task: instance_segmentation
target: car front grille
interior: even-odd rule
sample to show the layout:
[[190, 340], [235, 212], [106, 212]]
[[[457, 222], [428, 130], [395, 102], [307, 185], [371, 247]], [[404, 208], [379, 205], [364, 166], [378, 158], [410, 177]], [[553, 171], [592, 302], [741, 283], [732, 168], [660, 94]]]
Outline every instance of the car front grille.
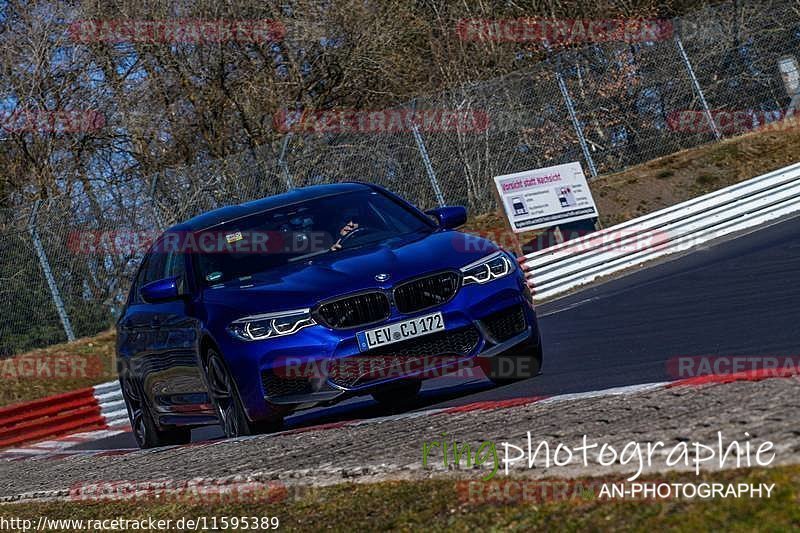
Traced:
[[483, 319], [481, 321], [493, 339], [499, 342], [503, 342], [523, 332], [526, 327], [526, 323], [523, 309], [521, 305], [517, 305], [494, 313]]
[[390, 308], [388, 299], [385, 293], [378, 291], [374, 291], [337, 299], [320, 305], [316, 313], [321, 322], [329, 327], [336, 329], [343, 329], [361, 326], [385, 320], [390, 316]]
[[480, 343], [480, 335], [473, 325], [454, 330], [438, 332], [375, 349], [361, 354], [332, 362], [329, 368], [329, 379], [338, 386], [349, 389], [392, 378], [400, 378], [404, 373], [412, 373], [419, 370], [431, 369], [443, 364], [456, 364], [459, 358], [467, 357]]
[[310, 380], [304, 377], [284, 377], [276, 375], [272, 371], [264, 370], [261, 375], [263, 389], [267, 398], [299, 394], [309, 394], [313, 392]]
[[454, 272], [442, 272], [400, 284], [394, 290], [394, 304], [401, 313], [411, 313], [442, 304], [450, 300], [458, 290], [460, 282], [460, 276]]

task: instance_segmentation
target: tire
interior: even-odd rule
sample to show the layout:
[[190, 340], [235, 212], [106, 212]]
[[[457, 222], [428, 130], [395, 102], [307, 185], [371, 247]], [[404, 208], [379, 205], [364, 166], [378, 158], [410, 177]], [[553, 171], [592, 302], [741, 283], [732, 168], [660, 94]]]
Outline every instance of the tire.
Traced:
[[139, 447], [143, 449], [174, 445], [188, 444], [191, 440], [191, 429], [187, 427], [177, 427], [166, 429], [159, 428], [153, 418], [151, 410], [144, 397], [139, 386], [131, 377], [124, 378], [120, 377], [120, 382], [123, 398], [125, 402], [134, 437]]
[[376, 390], [372, 393], [372, 397], [379, 403], [385, 406], [394, 408], [407, 406], [415, 400], [421, 388], [422, 382], [419, 380], [409, 380], [387, 385], [386, 387]]
[[214, 348], [207, 350], [205, 361], [205, 371], [210, 399], [219, 419], [220, 426], [226, 437], [229, 438], [273, 432], [279, 430], [282, 426], [283, 420], [281, 416], [272, 420], [251, 422], [248, 418], [233, 378], [223, 358]]
[[537, 341], [528, 341], [492, 358], [480, 360], [479, 364], [488, 378], [496, 385], [506, 385], [532, 378], [540, 373], [543, 358], [541, 337], [537, 337]]

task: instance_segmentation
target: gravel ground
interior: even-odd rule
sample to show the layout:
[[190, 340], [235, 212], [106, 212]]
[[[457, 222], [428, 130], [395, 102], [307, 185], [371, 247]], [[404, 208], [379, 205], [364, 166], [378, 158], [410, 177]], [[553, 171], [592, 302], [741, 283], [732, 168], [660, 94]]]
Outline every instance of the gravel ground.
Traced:
[[[423, 442], [439, 441], [445, 433], [447, 442], [470, 443], [473, 451], [483, 442], [494, 441], [502, 459], [502, 441], [526, 448], [528, 430], [535, 446], [544, 439], [554, 448], [559, 442], [574, 448], [586, 434], [589, 442], [608, 443], [620, 451], [628, 441], [665, 443], [667, 450], [681, 442], [699, 442], [714, 446], [721, 431], [726, 445], [735, 439], [743, 445], [750, 437], [753, 453], [764, 440], [775, 443], [773, 464], [797, 463], [800, 458], [800, 431], [795, 420], [800, 404], [800, 382], [793, 378], [651, 390], [632, 394], [538, 402], [515, 407], [442, 413], [291, 434], [269, 435], [111, 456], [75, 456], [60, 460], [3, 461], [0, 465], [0, 496], [7, 498], [36, 491], [66, 491], [81, 484], [111, 481], [189, 480], [197, 477], [257, 480], [280, 480], [288, 485], [319, 485], [353, 481], [365, 482], [438, 476], [453, 476], [476, 479], [489, 473], [492, 459], [480, 469], [443, 467], [440, 449], [432, 448], [427, 468], [422, 467]], [[527, 461], [520, 461], [513, 473], [533, 477], [602, 475], [637, 471], [637, 461], [605, 467], [597, 464], [591, 451], [589, 466], [584, 466], [578, 452], [569, 465], [528, 468]], [[656, 454], [652, 471], [665, 471], [665, 454]]]

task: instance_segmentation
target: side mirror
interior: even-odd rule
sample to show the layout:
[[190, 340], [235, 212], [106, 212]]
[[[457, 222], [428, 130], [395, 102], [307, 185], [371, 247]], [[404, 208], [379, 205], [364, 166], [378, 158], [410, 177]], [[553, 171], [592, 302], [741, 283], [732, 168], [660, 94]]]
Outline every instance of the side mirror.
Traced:
[[142, 299], [148, 303], [156, 303], [179, 299], [182, 295], [179, 285], [180, 281], [180, 277], [174, 277], [153, 281], [141, 287], [140, 292]]
[[439, 224], [442, 228], [453, 229], [463, 225], [467, 219], [467, 211], [465, 207], [461, 206], [446, 206], [425, 211], [425, 213], [436, 218]]

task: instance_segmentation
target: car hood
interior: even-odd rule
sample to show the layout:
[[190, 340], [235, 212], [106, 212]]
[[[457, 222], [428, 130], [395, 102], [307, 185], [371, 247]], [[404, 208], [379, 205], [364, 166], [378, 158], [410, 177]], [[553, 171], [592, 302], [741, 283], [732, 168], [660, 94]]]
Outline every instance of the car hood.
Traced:
[[[438, 271], [459, 268], [498, 250], [497, 245], [485, 239], [455, 231], [438, 231], [422, 236], [411, 236], [391, 242], [328, 253], [256, 274], [246, 281], [236, 280], [206, 289], [203, 296], [206, 301], [234, 308], [243, 313], [258, 313], [312, 307], [320, 301], [340, 295], [371, 288], [390, 287], [403, 280]], [[389, 274], [389, 280], [380, 283], [374, 278], [379, 274]]]

